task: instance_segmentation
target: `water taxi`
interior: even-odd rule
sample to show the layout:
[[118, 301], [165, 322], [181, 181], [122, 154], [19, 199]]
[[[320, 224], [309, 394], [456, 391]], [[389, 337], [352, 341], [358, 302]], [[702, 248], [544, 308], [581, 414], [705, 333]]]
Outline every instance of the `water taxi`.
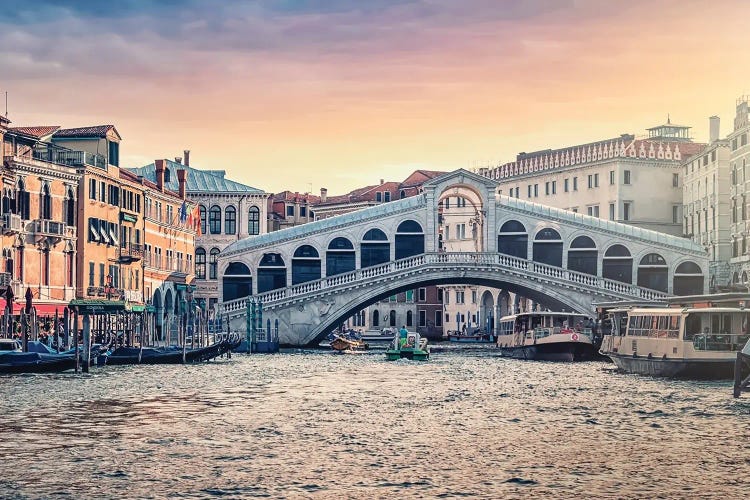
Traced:
[[340, 334], [333, 334], [330, 343], [331, 348], [338, 353], [345, 353], [364, 352], [369, 348], [368, 344], [361, 339]]
[[547, 312], [528, 312], [505, 316], [500, 319], [500, 330], [497, 341], [497, 345], [503, 355], [519, 359], [560, 361], [574, 361], [590, 359], [594, 356], [594, 324], [586, 315], [575, 313], [545, 311]]
[[732, 378], [738, 353], [748, 340], [747, 328], [750, 312], [743, 308], [727, 307], [669, 307], [665, 308], [635, 308], [611, 311], [611, 330], [603, 339], [601, 353], [610, 357], [619, 369], [631, 373], [655, 376], [710, 379], [723, 379]]
[[427, 345], [428, 340], [422, 337], [416, 332], [408, 332], [404, 338], [398, 332], [394, 337], [393, 341], [386, 351], [386, 359], [390, 361], [401, 359], [405, 359], [425, 361], [429, 359], [430, 349]]

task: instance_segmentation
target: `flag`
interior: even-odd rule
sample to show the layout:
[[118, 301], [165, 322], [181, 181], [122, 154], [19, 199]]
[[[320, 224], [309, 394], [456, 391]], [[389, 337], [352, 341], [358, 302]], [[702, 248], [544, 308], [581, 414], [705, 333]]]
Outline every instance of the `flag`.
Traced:
[[196, 205], [192, 210], [190, 214], [191, 221], [190, 225], [196, 232], [197, 236], [202, 236], [201, 224], [200, 211], [200, 206]]
[[185, 224], [187, 219], [187, 208], [186, 201], [183, 201], [183, 202], [178, 211], [179, 219], [179, 220], [181, 224]]

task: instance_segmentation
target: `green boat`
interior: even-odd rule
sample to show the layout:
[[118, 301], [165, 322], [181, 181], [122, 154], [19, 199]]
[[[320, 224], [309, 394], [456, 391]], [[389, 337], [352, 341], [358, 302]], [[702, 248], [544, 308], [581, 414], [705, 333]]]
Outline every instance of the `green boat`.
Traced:
[[421, 338], [419, 334], [415, 332], [406, 332], [406, 334], [401, 333], [397, 333], [393, 341], [386, 352], [386, 356], [387, 360], [392, 361], [404, 358], [405, 359], [424, 361], [429, 360], [429, 349], [426, 338]]

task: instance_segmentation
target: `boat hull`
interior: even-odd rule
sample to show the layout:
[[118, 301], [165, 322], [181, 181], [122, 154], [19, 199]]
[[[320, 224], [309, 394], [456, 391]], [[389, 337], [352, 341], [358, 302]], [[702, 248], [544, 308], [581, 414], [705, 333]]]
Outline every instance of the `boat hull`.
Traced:
[[449, 335], [447, 339], [451, 342], [464, 343], [494, 343], [494, 338], [491, 336], [467, 335], [468, 336], [458, 335]]
[[563, 361], [567, 362], [593, 359], [593, 347], [590, 343], [576, 342], [555, 342], [553, 343], [542, 343], [530, 345], [512, 346], [507, 346], [499, 348], [503, 356], [510, 357], [517, 359], [533, 360], [556, 361]]
[[628, 373], [658, 377], [720, 380], [725, 379], [732, 379], [734, 375], [735, 359], [689, 359], [666, 359], [654, 357], [650, 358], [643, 356], [636, 357], [609, 353], [608, 355], [619, 369]]
[[[44, 373], [55, 373], [64, 371], [74, 369], [76, 365], [75, 357], [62, 355], [46, 355], [34, 353], [17, 353], [21, 356], [3, 356], [0, 362], [0, 374]], [[35, 356], [28, 356], [31, 354], [38, 354]]]
[[419, 349], [407, 348], [399, 349], [388, 349], [386, 352], [386, 358], [391, 361], [400, 359], [419, 360], [423, 361], [429, 359], [429, 351]]

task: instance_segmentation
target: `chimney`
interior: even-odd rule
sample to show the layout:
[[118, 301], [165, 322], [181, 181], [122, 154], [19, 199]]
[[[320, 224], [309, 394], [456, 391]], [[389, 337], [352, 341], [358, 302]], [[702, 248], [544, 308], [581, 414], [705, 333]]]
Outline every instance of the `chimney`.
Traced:
[[184, 169], [177, 169], [178, 183], [179, 184], [178, 191], [179, 197], [184, 200], [186, 197], [186, 190], [187, 174], [188, 172]]
[[380, 179], [380, 185], [384, 184], [384, 179]]
[[166, 165], [167, 160], [163, 159], [155, 160], [156, 184], [159, 191], [163, 192], [164, 190], [165, 177]]
[[709, 118], [710, 126], [710, 143], [712, 143], [719, 140], [720, 136], [720, 118], [717, 116], [712, 116]]
[[184, 150], [183, 154], [184, 160], [184, 165], [186, 166], [190, 166], [190, 150]]
[[320, 188], [320, 199], [321, 203], [325, 203], [327, 199], [327, 189], [325, 188]]
[[175, 157], [174, 159], [175, 163], [180, 164], [182, 164], [182, 158], [180, 157]]

